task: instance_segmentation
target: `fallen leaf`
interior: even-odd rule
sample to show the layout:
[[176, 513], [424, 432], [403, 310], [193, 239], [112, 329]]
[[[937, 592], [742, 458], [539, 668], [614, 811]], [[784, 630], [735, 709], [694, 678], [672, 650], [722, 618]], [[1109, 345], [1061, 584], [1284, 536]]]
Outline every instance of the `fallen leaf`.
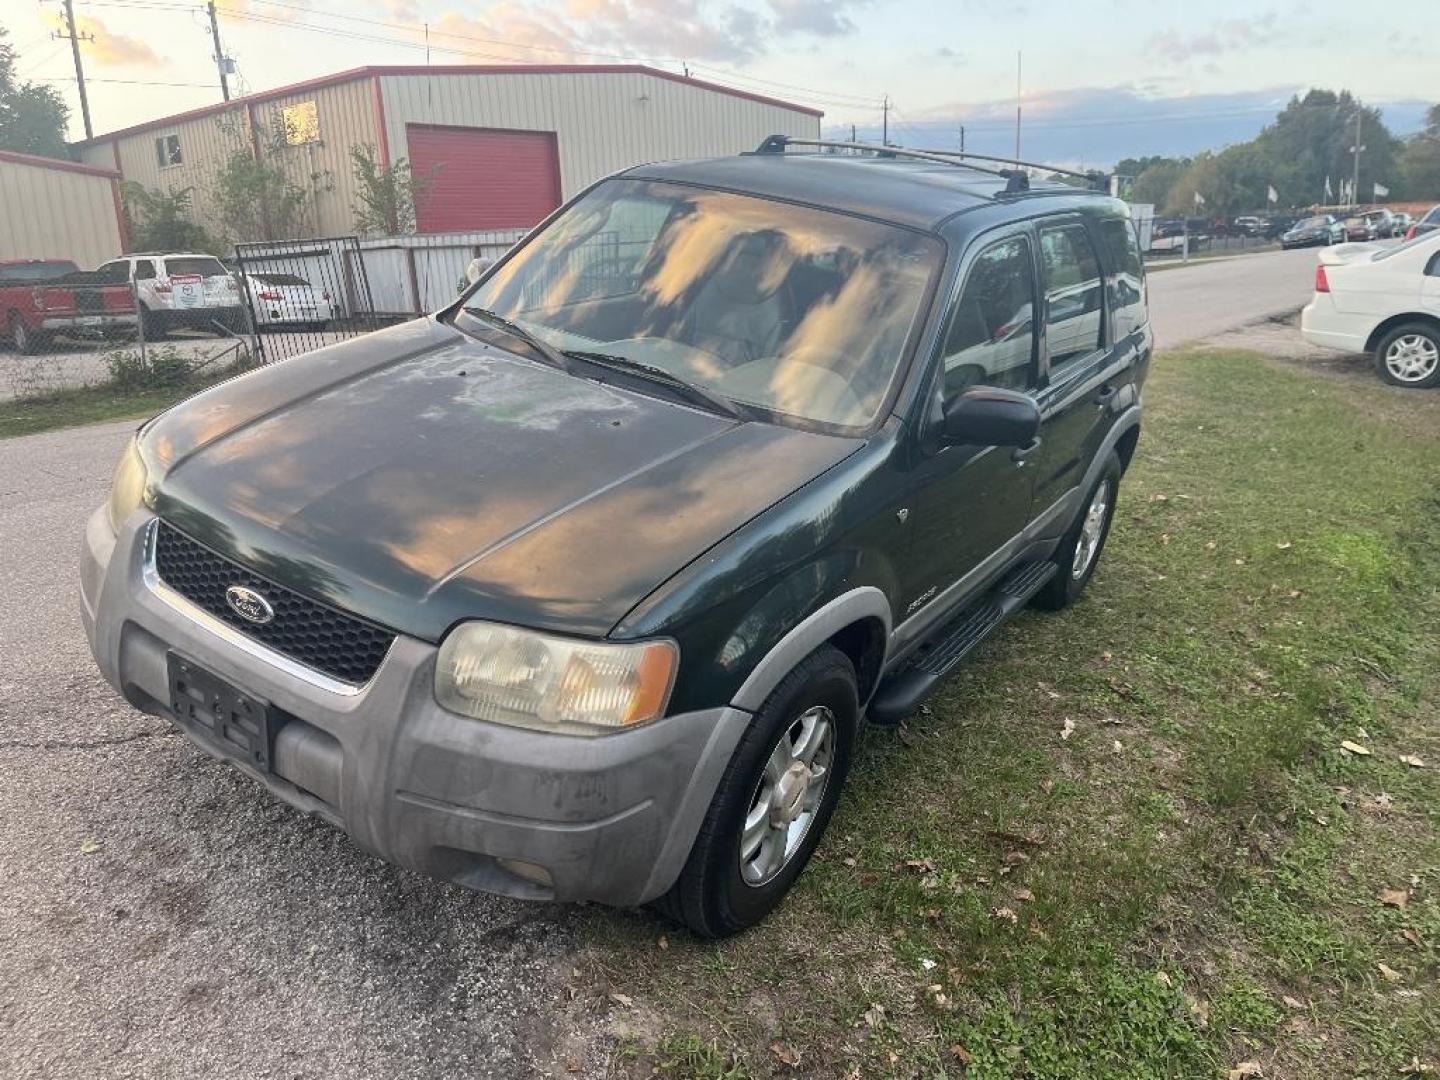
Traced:
[[103, 841], [87, 838], [82, 843], [79, 850], [82, 855], [91, 855], [100, 851], [103, 847]]
[[583, 1064], [576, 1058], [572, 1057], [567, 1060], [566, 1067], [566, 1071], [570, 1073], [579, 1073], [583, 1071]]
[[950, 1046], [949, 1051], [950, 1053], [962, 1067], [968, 1066], [973, 1059], [971, 1054], [961, 1045], [957, 1043]]
[[993, 917], [1010, 921], [1011, 923], [1018, 924], [1018, 917], [1014, 911], [1008, 907], [998, 907], [991, 912]]
[[1303, 594], [1303, 590], [1294, 589], [1290, 591], [1288, 595], [1293, 599], [1300, 598]]
[[1394, 804], [1393, 798], [1387, 793], [1383, 791], [1375, 796], [1372, 801], [1376, 809], [1383, 813], [1387, 812], [1393, 808]]
[[1169, 533], [1162, 533], [1160, 538], [1162, 546], [1168, 546], [1173, 538]]
[[1061, 740], [1068, 740], [1075, 730], [1075, 723], [1071, 718], [1065, 718], [1060, 734]]
[[1100, 659], [1105, 662], [1107, 662], [1111, 660], [1113, 656], [1112, 652], [1105, 650], [1100, 655]]
[[1245, 565], [1245, 560], [1241, 558], [1234, 559], [1234, 565], [1241, 566]]
[[1205, 543], [1204, 548], [1208, 551], [1215, 551], [1218, 545], [1216, 541], [1212, 540]]
[[922, 958], [920, 961], [920, 965], [924, 971], [928, 971], [934, 969], [937, 965], [936, 961], [928, 958]]
[[885, 1014], [885, 1010], [882, 1005], [875, 1003], [870, 1006], [863, 1015], [862, 1019], [867, 1026], [874, 1028], [884, 1021]]
[[1400, 762], [1410, 767], [1419, 769], [1426, 767], [1424, 761], [1418, 756], [1411, 754], [1404, 754], [1399, 757]]
[[1247, 1077], [1263, 1077], [1263, 1071], [1261, 1065], [1256, 1061], [1240, 1062], [1236, 1067], [1229, 1070], [1227, 1075], [1229, 1080], [1243, 1080]]
[[1053, 780], [1048, 778], [1042, 782], [1041, 785], [1042, 792], [1047, 795], [1050, 795], [1053, 791], [1055, 785]]
[[936, 866], [932, 860], [927, 858], [923, 859], [913, 859], [905, 861], [904, 866], [910, 869], [925, 873], [932, 873], [936, 870]]
[[658, 938], [657, 945], [663, 951], [668, 950], [669, 946], [668, 936], [662, 935]]
[[1417, 1056], [1412, 1055], [1412, 1061], [1401, 1069], [1401, 1075], [1424, 1075], [1433, 1074], [1436, 1070], [1435, 1066], [1420, 1061]]
[[1167, 502], [1169, 497], [1164, 494], [1157, 493], [1150, 496], [1149, 501], [1152, 502]]
[[857, 860], [852, 857], [846, 857], [843, 861], [844, 865], [852, 868], [857, 866]]
[[1033, 900], [1033, 894], [1031, 890], [1022, 888], [1014, 891], [1012, 895], [1013, 899], [1018, 902], [1028, 902]]
[[1111, 716], [1107, 716], [1102, 721], [1103, 724], [1113, 726], [1123, 726], [1124, 722], [1121, 718]]
[[633, 1007], [633, 1000], [630, 996], [617, 992], [612, 992], [609, 996], [610, 1000], [623, 1007], [628, 1008]]
[[1122, 743], [1118, 740], [1113, 741], [1113, 748], [1115, 752], [1122, 752], [1123, 748]]
[[1361, 745], [1350, 740], [1344, 740], [1341, 744], [1341, 749], [1353, 755], [1362, 756], [1370, 756], [1373, 751]]
[[783, 1063], [790, 1066], [797, 1066], [801, 1059], [800, 1052], [785, 1044], [775, 1041], [770, 1044], [770, 1051]]
[[1276, 544], [1277, 549], [1282, 550], [1289, 550], [1293, 545], [1290, 541], [1285, 542], [1280, 542]]
[[1297, 1010], [1301, 1010], [1305, 1008], [1305, 1004], [1293, 997], [1289, 996], [1284, 996], [1281, 1001], [1289, 1008]]
[[1416, 931], [1409, 928], [1404, 928], [1401, 932], [1402, 938], [1409, 943], [1417, 948], [1423, 948], [1423, 945]]
[[1024, 864], [1029, 862], [1029, 856], [1023, 852], [1015, 850], [1005, 852], [1003, 858], [1003, 862], [1006, 866], [1011, 867]]
[[1157, 982], [1168, 988], [1173, 987], [1173, 981], [1171, 977], [1167, 972], [1160, 971], [1155, 974]]
[[1402, 974], [1383, 962], [1378, 962], [1377, 967], [1380, 973], [1385, 980], [1391, 982], [1398, 982], [1403, 980]]

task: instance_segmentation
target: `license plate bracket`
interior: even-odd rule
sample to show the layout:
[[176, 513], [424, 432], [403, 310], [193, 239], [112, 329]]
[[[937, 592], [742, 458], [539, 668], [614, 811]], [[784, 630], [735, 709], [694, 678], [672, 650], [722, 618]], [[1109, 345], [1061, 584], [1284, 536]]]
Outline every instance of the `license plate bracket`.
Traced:
[[245, 692], [179, 653], [169, 652], [167, 658], [170, 705], [179, 722], [231, 757], [244, 761], [252, 767], [267, 772], [271, 769], [275, 722], [272, 707], [267, 701]]

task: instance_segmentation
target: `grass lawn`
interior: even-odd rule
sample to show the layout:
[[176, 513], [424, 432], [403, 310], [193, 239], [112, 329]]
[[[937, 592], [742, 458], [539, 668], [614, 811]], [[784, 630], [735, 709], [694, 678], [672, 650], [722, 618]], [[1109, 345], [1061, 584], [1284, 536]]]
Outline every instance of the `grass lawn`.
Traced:
[[596, 911], [587, 924], [592, 944], [574, 978], [579, 1010], [612, 1010], [613, 1076], [740, 1077], [1218, 1077], [1253, 1064], [1268, 1078], [1383, 1078], [1440, 1067], [1440, 739], [1435, 658], [1440, 637], [1440, 433], [1431, 402], [1369, 382], [1345, 386], [1250, 354], [1196, 351], [1158, 357], [1146, 389], [1147, 425], [1105, 556], [1084, 600], [1062, 615], [1024, 614], [982, 647], [904, 731], [869, 731], [829, 834], [789, 902], [762, 928], [724, 943], [701, 943], [651, 917]]

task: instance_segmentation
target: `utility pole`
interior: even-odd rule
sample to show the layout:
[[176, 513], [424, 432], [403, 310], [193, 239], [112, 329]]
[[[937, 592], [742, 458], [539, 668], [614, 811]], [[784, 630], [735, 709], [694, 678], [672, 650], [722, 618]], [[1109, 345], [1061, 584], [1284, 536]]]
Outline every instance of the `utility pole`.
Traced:
[[1021, 104], [1022, 92], [1022, 82], [1021, 78], [1022, 70], [1022, 53], [1017, 50], [1017, 78], [1015, 144], [1015, 160], [1018, 169], [1021, 150], [1021, 124], [1022, 108]]
[[963, 155], [965, 148], [965, 137], [966, 139], [965, 125], [961, 124], [959, 130], [959, 150]]
[[887, 93], [882, 100], [882, 145], [889, 145], [888, 134], [888, 115], [890, 107]]
[[[230, 94], [226, 67], [227, 59], [223, 54], [219, 37], [217, 13], [214, 0], [209, 0], [207, 7], [215, 54], [215, 59], [219, 75], [223, 98], [226, 102], [230, 100]], [[71, 1], [66, 0], [67, 4]]]
[[1360, 155], [1366, 148], [1361, 142], [1361, 132], [1362, 114], [1357, 107], [1355, 141], [1351, 149], [1354, 156], [1353, 175], [1351, 193], [1351, 205], [1358, 204], [1358, 183]]
[[93, 35], [78, 33], [74, 19], [72, 0], [63, 0], [66, 28], [66, 33], [52, 32], [52, 39], [68, 38], [70, 42], [86, 139], [93, 138], [93, 131], [88, 102], [83, 67], [79, 45], [80, 40], [94, 41]]
[[857, 125], [852, 122], [850, 141], [853, 143], [858, 141], [857, 132]]

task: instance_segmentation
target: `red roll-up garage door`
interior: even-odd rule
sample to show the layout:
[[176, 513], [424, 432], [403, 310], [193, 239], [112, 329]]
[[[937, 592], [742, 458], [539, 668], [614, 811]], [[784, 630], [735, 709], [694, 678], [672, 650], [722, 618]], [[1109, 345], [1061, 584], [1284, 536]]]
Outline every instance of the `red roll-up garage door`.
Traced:
[[543, 132], [420, 125], [407, 125], [410, 164], [414, 177], [430, 177], [429, 188], [417, 203], [417, 223], [420, 233], [532, 227], [560, 204], [560, 183], [556, 135], [552, 132]]

